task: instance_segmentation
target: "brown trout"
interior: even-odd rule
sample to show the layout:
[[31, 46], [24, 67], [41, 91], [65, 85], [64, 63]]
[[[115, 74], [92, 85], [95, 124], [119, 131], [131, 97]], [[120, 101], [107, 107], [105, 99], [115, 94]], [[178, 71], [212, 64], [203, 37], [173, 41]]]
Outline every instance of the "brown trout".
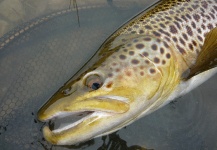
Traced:
[[85, 68], [82, 69], [60, 89], [56, 92], [46, 104], [41, 107], [38, 113], [38, 120], [45, 122], [50, 120], [57, 122], [64, 118], [75, 116], [80, 116], [80, 118], [74, 122], [72, 121], [68, 124], [52, 130], [47, 125], [43, 129], [43, 133], [46, 140], [53, 144], [60, 145], [71, 145], [114, 132], [142, 117], [156, 110], [165, 105], [175, 98], [181, 96], [200, 84], [217, 72], [217, 0], [163, 0], [135, 17], [120, 28], [105, 41], [91, 60], [87, 63]]

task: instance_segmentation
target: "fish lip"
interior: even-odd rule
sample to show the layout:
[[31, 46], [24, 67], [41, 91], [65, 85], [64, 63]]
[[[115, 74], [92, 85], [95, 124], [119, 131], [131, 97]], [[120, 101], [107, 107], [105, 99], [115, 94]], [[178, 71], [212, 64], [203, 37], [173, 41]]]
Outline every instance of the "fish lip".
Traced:
[[[66, 116], [80, 113], [90, 111], [90, 112], [94, 112], [94, 110], [82, 110], [84, 111], [79, 111], [63, 112], [59, 112], [55, 114], [44, 120], [42, 121], [45, 122], [46, 122], [52, 119], [57, 118], [61, 118]], [[103, 99], [101, 100], [106, 99], [108, 99], [120, 101], [125, 103], [129, 104], [129, 99], [125, 97], [121, 96], [111, 95], [105, 95], [103, 96], [97, 96], [93, 98], [96, 99]], [[105, 112], [110, 112], [108, 111], [102, 111]], [[64, 116], [61, 116], [62, 115]]]
[[[63, 118], [72, 115], [80, 114], [83, 113], [88, 112], [91, 113], [87, 115], [76, 121], [71, 123], [68, 125], [52, 130], [53, 133], [59, 133], [75, 127], [84, 121], [91, 118], [96, 117], [100, 118], [102, 117], [111, 116], [117, 113], [107, 111], [103, 111], [85, 110], [81, 110], [83, 111], [79, 111], [75, 112], [76, 111], [68, 112], [61, 112], [57, 113], [49, 118], [43, 121], [47, 122], [51, 120], [55, 121], [56, 120], [60, 118]], [[106, 95], [102, 96], [98, 96], [93, 98], [100, 99], [108, 99], [120, 101], [127, 103], [129, 103], [129, 99], [121, 96], [109, 95]]]

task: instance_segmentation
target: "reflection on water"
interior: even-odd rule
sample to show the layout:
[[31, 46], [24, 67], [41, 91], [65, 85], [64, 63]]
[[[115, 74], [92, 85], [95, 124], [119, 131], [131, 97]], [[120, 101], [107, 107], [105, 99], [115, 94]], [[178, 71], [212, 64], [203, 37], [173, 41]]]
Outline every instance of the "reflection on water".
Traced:
[[[53, 146], [46, 142], [43, 137], [41, 131], [43, 123], [37, 121], [36, 114], [41, 105], [80, 68], [93, 54], [108, 36], [122, 24], [132, 17], [141, 10], [150, 5], [147, 1], [139, 0], [128, 1], [120, 0], [115, 1], [108, 3], [97, 3], [84, 7], [84, 2], [79, 9], [80, 23], [81, 27], [78, 27], [76, 15], [76, 11], [66, 11], [55, 15], [51, 15], [26, 30], [22, 30], [38, 20], [36, 19], [18, 27], [0, 39], [0, 44], [6, 44], [0, 50], [0, 145], [1, 149], [42, 149], [63, 150], [74, 149], [78, 150], [82, 149], [95, 150], [133, 150], [156, 149], [217, 149], [217, 130], [216, 126], [217, 114], [216, 87], [217, 77], [216, 75], [207, 82], [192, 92], [183, 97], [176, 100], [165, 107], [146, 117], [141, 119], [121, 130], [108, 136], [101, 137], [73, 146]], [[15, 38], [6, 42], [13, 34]], [[18, 36], [14, 35], [19, 32]]]

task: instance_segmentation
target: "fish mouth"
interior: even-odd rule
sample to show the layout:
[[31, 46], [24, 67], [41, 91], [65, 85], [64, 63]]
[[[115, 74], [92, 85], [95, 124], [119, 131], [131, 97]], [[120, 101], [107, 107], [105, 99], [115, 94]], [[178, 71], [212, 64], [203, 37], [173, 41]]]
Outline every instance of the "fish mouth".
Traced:
[[[75, 144], [82, 141], [85, 141], [91, 138], [95, 137], [100, 134], [99, 131], [99, 124], [102, 124], [102, 120], [106, 118], [114, 116], [114, 115], [124, 113], [129, 110], [129, 101], [126, 97], [107, 95], [105, 96], [100, 96], [89, 99], [83, 101], [79, 101], [76, 105], [80, 105], [79, 109], [73, 108], [69, 111], [59, 111], [54, 114], [43, 121], [48, 123], [43, 127], [43, 133], [46, 140], [53, 144], [64, 145]], [[78, 133], [83, 135], [80, 140], [78, 136]], [[93, 102], [93, 104], [89, 106], [89, 102]], [[86, 129], [88, 127], [91, 129]], [[84, 104], [88, 102], [88, 104]], [[103, 128], [102, 126], [100, 130]]]
[[[117, 113], [123, 113], [118, 111], [116, 112], [112, 110], [103, 110], [101, 111], [92, 109], [79, 111], [63, 112], [59, 112], [57, 113], [47, 120], [45, 121], [49, 123], [48, 124], [50, 129], [54, 129], [51, 131], [54, 133], [58, 133], [67, 130], [76, 126], [82, 122], [82, 121], [95, 117], [104, 117], [114, 115]], [[94, 97], [96, 98], [94, 99], [102, 100], [102, 101], [106, 99], [106, 100], [110, 100], [111, 102], [115, 100], [116, 101], [124, 102], [125, 103], [129, 103], [128, 99], [124, 97], [119, 96], [115, 96], [107, 95], [105, 96]]]
[[59, 133], [74, 127], [86, 119], [90, 118], [91, 116], [94, 112], [95, 111], [83, 111], [83, 112], [61, 113], [57, 116], [48, 120], [48, 126], [54, 134], [55, 133]]

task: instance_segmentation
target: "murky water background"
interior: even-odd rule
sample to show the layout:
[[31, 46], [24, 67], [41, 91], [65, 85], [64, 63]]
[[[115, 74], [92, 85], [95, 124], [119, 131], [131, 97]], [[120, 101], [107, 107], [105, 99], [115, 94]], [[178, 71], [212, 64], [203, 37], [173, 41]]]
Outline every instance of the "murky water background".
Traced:
[[[80, 28], [78, 24], [76, 11], [72, 10], [62, 11], [59, 13], [53, 13], [61, 9], [68, 9], [68, 3], [57, 3], [58, 1], [50, 0], [48, 9], [42, 4], [43, 8], [37, 7], [40, 11], [29, 15], [29, 17], [22, 17], [14, 21], [10, 21], [10, 17], [5, 16], [0, 13], [1, 34], [8, 33], [0, 38], [0, 149], [9, 150], [39, 149], [66, 150], [70, 149], [74, 150], [139, 150], [150, 149], [165, 150], [210, 149], [217, 149], [217, 89], [217, 74], [205, 83], [188, 94], [146, 117], [141, 119], [113, 134], [95, 139], [75, 146], [52, 146], [44, 140], [41, 131], [43, 124], [37, 121], [36, 114], [41, 105], [63, 85], [94, 53], [107, 37], [121, 25], [142, 10], [154, 3], [142, 0], [135, 0], [93, 1], [92, 2], [81, 0], [78, 2], [80, 23]], [[26, 3], [19, 5], [21, 10], [29, 7], [24, 7]], [[28, 9], [22, 13], [25, 16], [25, 12], [31, 11]], [[29, 21], [23, 24], [21, 20]], [[3, 8], [1, 2], [0, 8]]]

